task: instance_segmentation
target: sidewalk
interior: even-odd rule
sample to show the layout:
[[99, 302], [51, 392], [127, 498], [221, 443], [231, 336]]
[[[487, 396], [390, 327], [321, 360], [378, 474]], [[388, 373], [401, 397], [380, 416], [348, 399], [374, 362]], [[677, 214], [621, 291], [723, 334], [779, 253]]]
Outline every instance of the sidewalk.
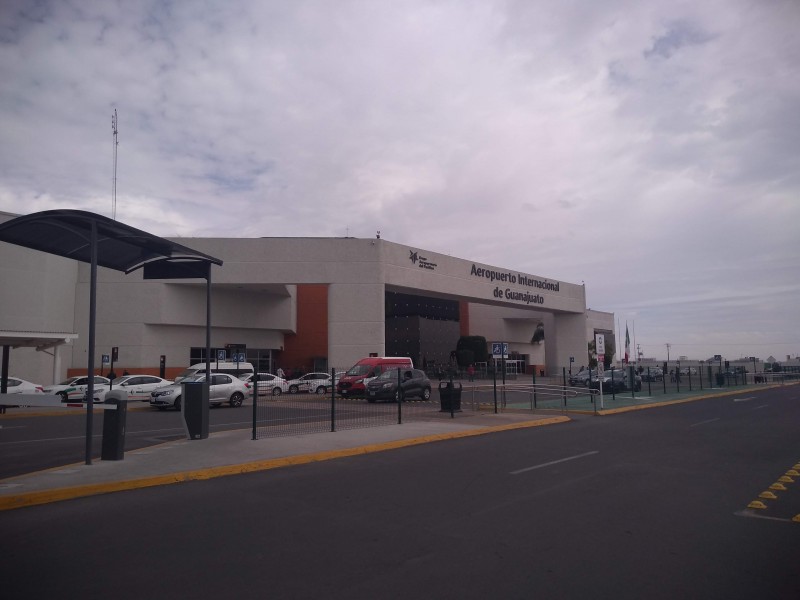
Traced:
[[455, 419], [450, 418], [352, 430], [253, 440], [251, 429], [216, 432], [204, 440], [182, 440], [126, 452], [123, 461], [95, 461], [91, 466], [80, 463], [0, 480], [0, 511], [94, 495], [265, 470], [393, 449], [415, 445], [509, 430], [568, 422], [568, 417], [515, 412], [499, 413], [463, 412]]

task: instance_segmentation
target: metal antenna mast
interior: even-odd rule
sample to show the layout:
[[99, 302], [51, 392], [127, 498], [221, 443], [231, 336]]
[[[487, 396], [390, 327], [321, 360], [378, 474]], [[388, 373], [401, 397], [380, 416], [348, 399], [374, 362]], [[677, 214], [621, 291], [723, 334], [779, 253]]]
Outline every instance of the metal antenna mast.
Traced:
[[116, 221], [116, 195], [117, 173], [117, 157], [118, 135], [118, 127], [117, 111], [115, 108], [112, 117], [113, 147], [113, 163], [112, 196], [112, 219]]

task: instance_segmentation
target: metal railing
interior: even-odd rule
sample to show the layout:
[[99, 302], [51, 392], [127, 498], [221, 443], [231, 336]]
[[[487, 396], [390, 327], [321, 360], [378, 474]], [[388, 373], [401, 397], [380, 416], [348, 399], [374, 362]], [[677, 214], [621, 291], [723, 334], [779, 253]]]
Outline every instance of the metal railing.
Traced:
[[661, 402], [693, 392], [765, 383], [782, 383], [799, 378], [800, 374], [754, 373], [718, 373], [709, 368], [695, 372], [660, 376], [653, 370], [646, 369], [639, 373], [623, 375], [623, 370], [616, 369], [611, 372], [611, 385], [604, 389], [601, 406], [599, 384], [595, 376], [584, 385], [570, 385], [566, 369], [562, 369], [561, 377], [544, 377], [533, 374], [509, 376], [496, 371], [470, 377], [454, 370], [431, 378], [431, 395], [429, 400], [405, 399], [399, 402], [394, 398], [372, 402], [363, 397], [341, 397], [332, 386], [323, 393], [282, 393], [275, 396], [271, 390], [254, 388], [253, 417], [253, 439], [371, 427], [442, 418], [444, 410], [436, 387], [440, 382], [455, 381], [461, 385], [459, 411], [557, 410], [565, 412], [597, 412], [601, 409], [637, 404]]

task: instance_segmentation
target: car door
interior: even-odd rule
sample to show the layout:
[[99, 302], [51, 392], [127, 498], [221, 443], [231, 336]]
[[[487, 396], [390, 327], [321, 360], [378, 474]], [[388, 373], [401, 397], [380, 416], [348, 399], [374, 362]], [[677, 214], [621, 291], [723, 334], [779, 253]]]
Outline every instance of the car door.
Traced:
[[414, 372], [411, 370], [403, 370], [402, 373], [401, 387], [405, 398], [419, 395], [418, 389], [419, 385], [419, 380], [414, 378]]
[[81, 377], [73, 381], [72, 386], [66, 389], [69, 400], [82, 400], [88, 389], [88, 385], [89, 377]]
[[227, 401], [234, 390], [233, 378], [229, 375], [223, 374], [212, 375], [212, 378], [210, 396], [210, 403], [219, 403]]
[[131, 379], [128, 383], [128, 399], [134, 401], [144, 401], [150, 398], [150, 392], [160, 386], [162, 382], [160, 378], [149, 376], [139, 376]]

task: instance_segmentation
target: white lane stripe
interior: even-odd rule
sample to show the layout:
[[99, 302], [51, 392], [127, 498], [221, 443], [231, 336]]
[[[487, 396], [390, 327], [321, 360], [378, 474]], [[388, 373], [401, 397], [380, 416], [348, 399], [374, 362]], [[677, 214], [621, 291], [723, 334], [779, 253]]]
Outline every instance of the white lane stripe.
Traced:
[[715, 422], [720, 420], [720, 418], [713, 418], [715, 419], [711, 419], [692, 424], [690, 427], [693, 427], [710, 423]]
[[561, 463], [568, 461], [593, 455], [599, 453], [599, 451], [591, 451], [586, 453], [553, 461], [546, 463], [521, 469], [514, 471], [510, 472], [511, 475], [515, 475]]
[[767, 405], [761, 405], [759, 406], [753, 407], [752, 411], [753, 410], [756, 410], [761, 409], [769, 406]]
[[734, 402], [745, 402], [753, 399], [756, 397], [747, 397], [745, 398], [736, 398], [735, 397]]

